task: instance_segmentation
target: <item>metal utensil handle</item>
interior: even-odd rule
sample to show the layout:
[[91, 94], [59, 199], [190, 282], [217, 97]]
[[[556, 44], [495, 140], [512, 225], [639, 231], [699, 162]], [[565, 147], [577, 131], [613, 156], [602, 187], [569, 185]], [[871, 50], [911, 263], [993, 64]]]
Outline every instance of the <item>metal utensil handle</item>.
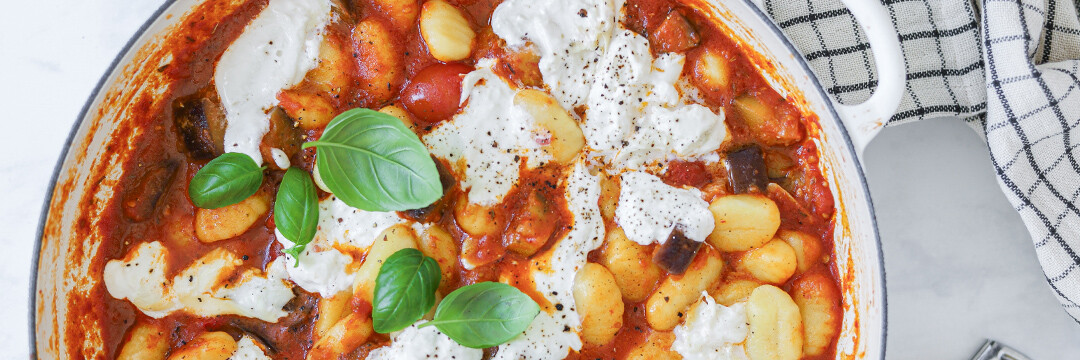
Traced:
[[881, 2], [874, 0], [843, 0], [843, 2], [861, 26], [872, 49], [877, 70], [878, 82], [872, 96], [863, 103], [855, 105], [844, 105], [834, 102], [843, 122], [847, 129], [860, 159], [866, 146], [894, 114], [899, 105], [906, 86], [906, 69], [899, 37], [888, 12]]
[[987, 340], [980, 350], [973, 356], [972, 360], [1030, 360], [1030, 359], [1018, 351], [993, 340]]

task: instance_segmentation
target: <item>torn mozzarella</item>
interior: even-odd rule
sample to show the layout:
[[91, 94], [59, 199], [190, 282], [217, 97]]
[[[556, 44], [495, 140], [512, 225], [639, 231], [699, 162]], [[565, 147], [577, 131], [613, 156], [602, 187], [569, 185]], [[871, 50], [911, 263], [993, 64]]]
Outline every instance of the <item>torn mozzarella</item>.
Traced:
[[390, 345], [375, 349], [369, 353], [367, 359], [372, 360], [424, 359], [480, 360], [483, 356], [483, 351], [479, 349], [468, 348], [459, 344], [442, 333], [435, 326], [417, 327], [427, 321], [422, 320], [398, 332], [392, 334], [392, 341]]
[[492, 12], [491, 23], [493, 32], [512, 47], [521, 48], [531, 42], [540, 56], [538, 65], [545, 84], [564, 108], [571, 109], [579, 105], [584, 105], [593, 81], [592, 73], [599, 58], [605, 51], [611, 33], [615, 26], [615, 13], [619, 6], [615, 0], [505, 0]]
[[269, 130], [269, 117], [267, 110], [278, 104], [277, 94], [283, 89], [289, 88], [301, 82], [308, 71], [315, 67], [323, 35], [323, 30], [330, 18], [331, 0], [270, 0], [266, 6], [246, 27], [221, 56], [215, 69], [214, 84], [225, 108], [227, 126], [224, 136], [224, 147], [227, 152], [237, 152], [247, 154], [260, 165], [264, 161], [258, 147], [263, 137]]
[[551, 160], [551, 155], [542, 148], [550, 135], [540, 130], [531, 114], [524, 107], [513, 103], [517, 92], [504, 80], [492, 71], [493, 61], [488, 59], [477, 64], [478, 68], [465, 76], [462, 81], [462, 102], [468, 102], [460, 113], [442, 123], [422, 139], [433, 155], [447, 160], [458, 174], [462, 174], [460, 181], [462, 188], [469, 189], [468, 200], [473, 203], [489, 206], [497, 204], [517, 184], [522, 163], [531, 169]]
[[[314, 238], [300, 255], [298, 265], [293, 255], [283, 254], [289, 264], [286, 268], [290, 280], [307, 291], [318, 293], [325, 297], [330, 297], [342, 291], [349, 291], [354, 284], [356, 267], [350, 266], [356, 259], [338, 250], [338, 246], [362, 252], [370, 248], [377, 236], [390, 227], [407, 221], [393, 212], [376, 212], [357, 209], [346, 204], [338, 198], [332, 196], [319, 202], [319, 226]], [[278, 242], [286, 249], [293, 247], [294, 243], [275, 230]]]
[[619, 224], [629, 239], [641, 245], [666, 242], [673, 230], [678, 229], [689, 239], [700, 242], [704, 241], [713, 230], [715, 223], [707, 201], [702, 200], [700, 190], [693, 188], [677, 188], [666, 184], [659, 178], [648, 173], [631, 171], [623, 173], [620, 177], [621, 186], [618, 205], [615, 212], [615, 222]]
[[686, 360], [743, 360], [748, 359], [743, 346], [749, 333], [747, 313], [744, 302], [735, 303], [731, 306], [726, 306], [716, 303], [707, 292], [702, 292], [702, 298], [689, 309], [685, 322], [674, 328], [675, 339], [671, 346], [672, 350], [677, 352]]
[[243, 263], [235, 254], [222, 248], [216, 249], [196, 260], [172, 279], [167, 279], [164, 275], [168, 270], [167, 257], [169, 251], [158, 242], [141, 243], [122, 260], [113, 260], [106, 264], [103, 276], [107, 290], [114, 298], [127, 299], [149, 317], [159, 318], [175, 311], [182, 311], [205, 317], [230, 314], [254, 318], [273, 323], [286, 314], [281, 308], [294, 297], [291, 288], [285, 280], [284, 263], [279, 259], [269, 264], [265, 272], [258, 269], [248, 269], [234, 278], [235, 271]]
[[270, 357], [265, 354], [264, 349], [248, 336], [244, 335], [241, 340], [237, 342], [238, 347], [228, 359], [229, 360], [271, 360]]

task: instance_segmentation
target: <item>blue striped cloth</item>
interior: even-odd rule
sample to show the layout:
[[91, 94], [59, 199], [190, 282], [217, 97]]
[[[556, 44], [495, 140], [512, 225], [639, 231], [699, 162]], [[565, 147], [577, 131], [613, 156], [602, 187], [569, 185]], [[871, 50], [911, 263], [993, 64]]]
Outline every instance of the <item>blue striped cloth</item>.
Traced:
[[[907, 122], [945, 116], [962, 117], [985, 138], [1001, 189], [1021, 216], [1030, 233], [1049, 286], [1071, 317], [1080, 320], [1080, 204], [1080, 68], [1080, 22], [1077, 11], [1078, 1], [1057, 0], [884, 0], [898, 31], [904, 51], [908, 83], [900, 108], [886, 125], [893, 126]], [[828, 91], [842, 103], [859, 103], [869, 97], [877, 81], [872, 65], [872, 52], [856, 21], [838, 0], [762, 0], [760, 4], [805, 56]]]

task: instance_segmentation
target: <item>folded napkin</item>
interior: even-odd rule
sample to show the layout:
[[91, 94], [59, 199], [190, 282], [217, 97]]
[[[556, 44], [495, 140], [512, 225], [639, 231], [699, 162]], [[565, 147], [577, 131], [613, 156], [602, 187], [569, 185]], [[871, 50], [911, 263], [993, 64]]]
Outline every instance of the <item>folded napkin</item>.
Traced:
[[[1080, 67], [1080, 24], [1075, 0], [982, 0], [980, 4], [963, 0], [885, 0], [903, 47], [907, 71], [907, 89], [897, 113], [886, 126], [941, 116], [960, 116], [985, 138], [1000, 186], [1028, 228], [1049, 285], [1067, 312], [1076, 320], [1080, 319], [1080, 206]], [[760, 7], [777, 23], [809, 62], [827, 91], [843, 103], [858, 103], [868, 98], [876, 85], [871, 50], [857, 23], [839, 0], [761, 0]]]

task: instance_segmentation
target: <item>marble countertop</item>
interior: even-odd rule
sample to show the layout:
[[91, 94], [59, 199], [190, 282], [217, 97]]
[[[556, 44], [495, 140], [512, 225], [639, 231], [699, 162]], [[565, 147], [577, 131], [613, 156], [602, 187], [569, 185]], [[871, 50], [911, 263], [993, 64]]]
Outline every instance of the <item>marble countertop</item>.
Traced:
[[[1061, 309], [1045, 283], [1026, 230], [997, 186], [983, 142], [957, 119], [940, 119], [888, 129], [870, 144], [865, 159], [872, 196], [876, 206], [884, 248], [888, 288], [888, 359], [968, 359], [986, 338], [994, 338], [1021, 350], [1036, 360], [1076, 358], [1080, 352], [1080, 326]], [[0, 98], [8, 114], [3, 121], [18, 130], [0, 132], [0, 171], [0, 189], [4, 189], [0, 211], [0, 243], [7, 245], [0, 258], [0, 317], [8, 325], [0, 328], [0, 359], [26, 358], [29, 352], [27, 323], [29, 278], [39, 213], [57, 157], [79, 110], [115, 55], [162, 0], [127, 1], [117, 0], [83, 1], [79, 0], [8, 2], [0, 13], [0, 85]]]

